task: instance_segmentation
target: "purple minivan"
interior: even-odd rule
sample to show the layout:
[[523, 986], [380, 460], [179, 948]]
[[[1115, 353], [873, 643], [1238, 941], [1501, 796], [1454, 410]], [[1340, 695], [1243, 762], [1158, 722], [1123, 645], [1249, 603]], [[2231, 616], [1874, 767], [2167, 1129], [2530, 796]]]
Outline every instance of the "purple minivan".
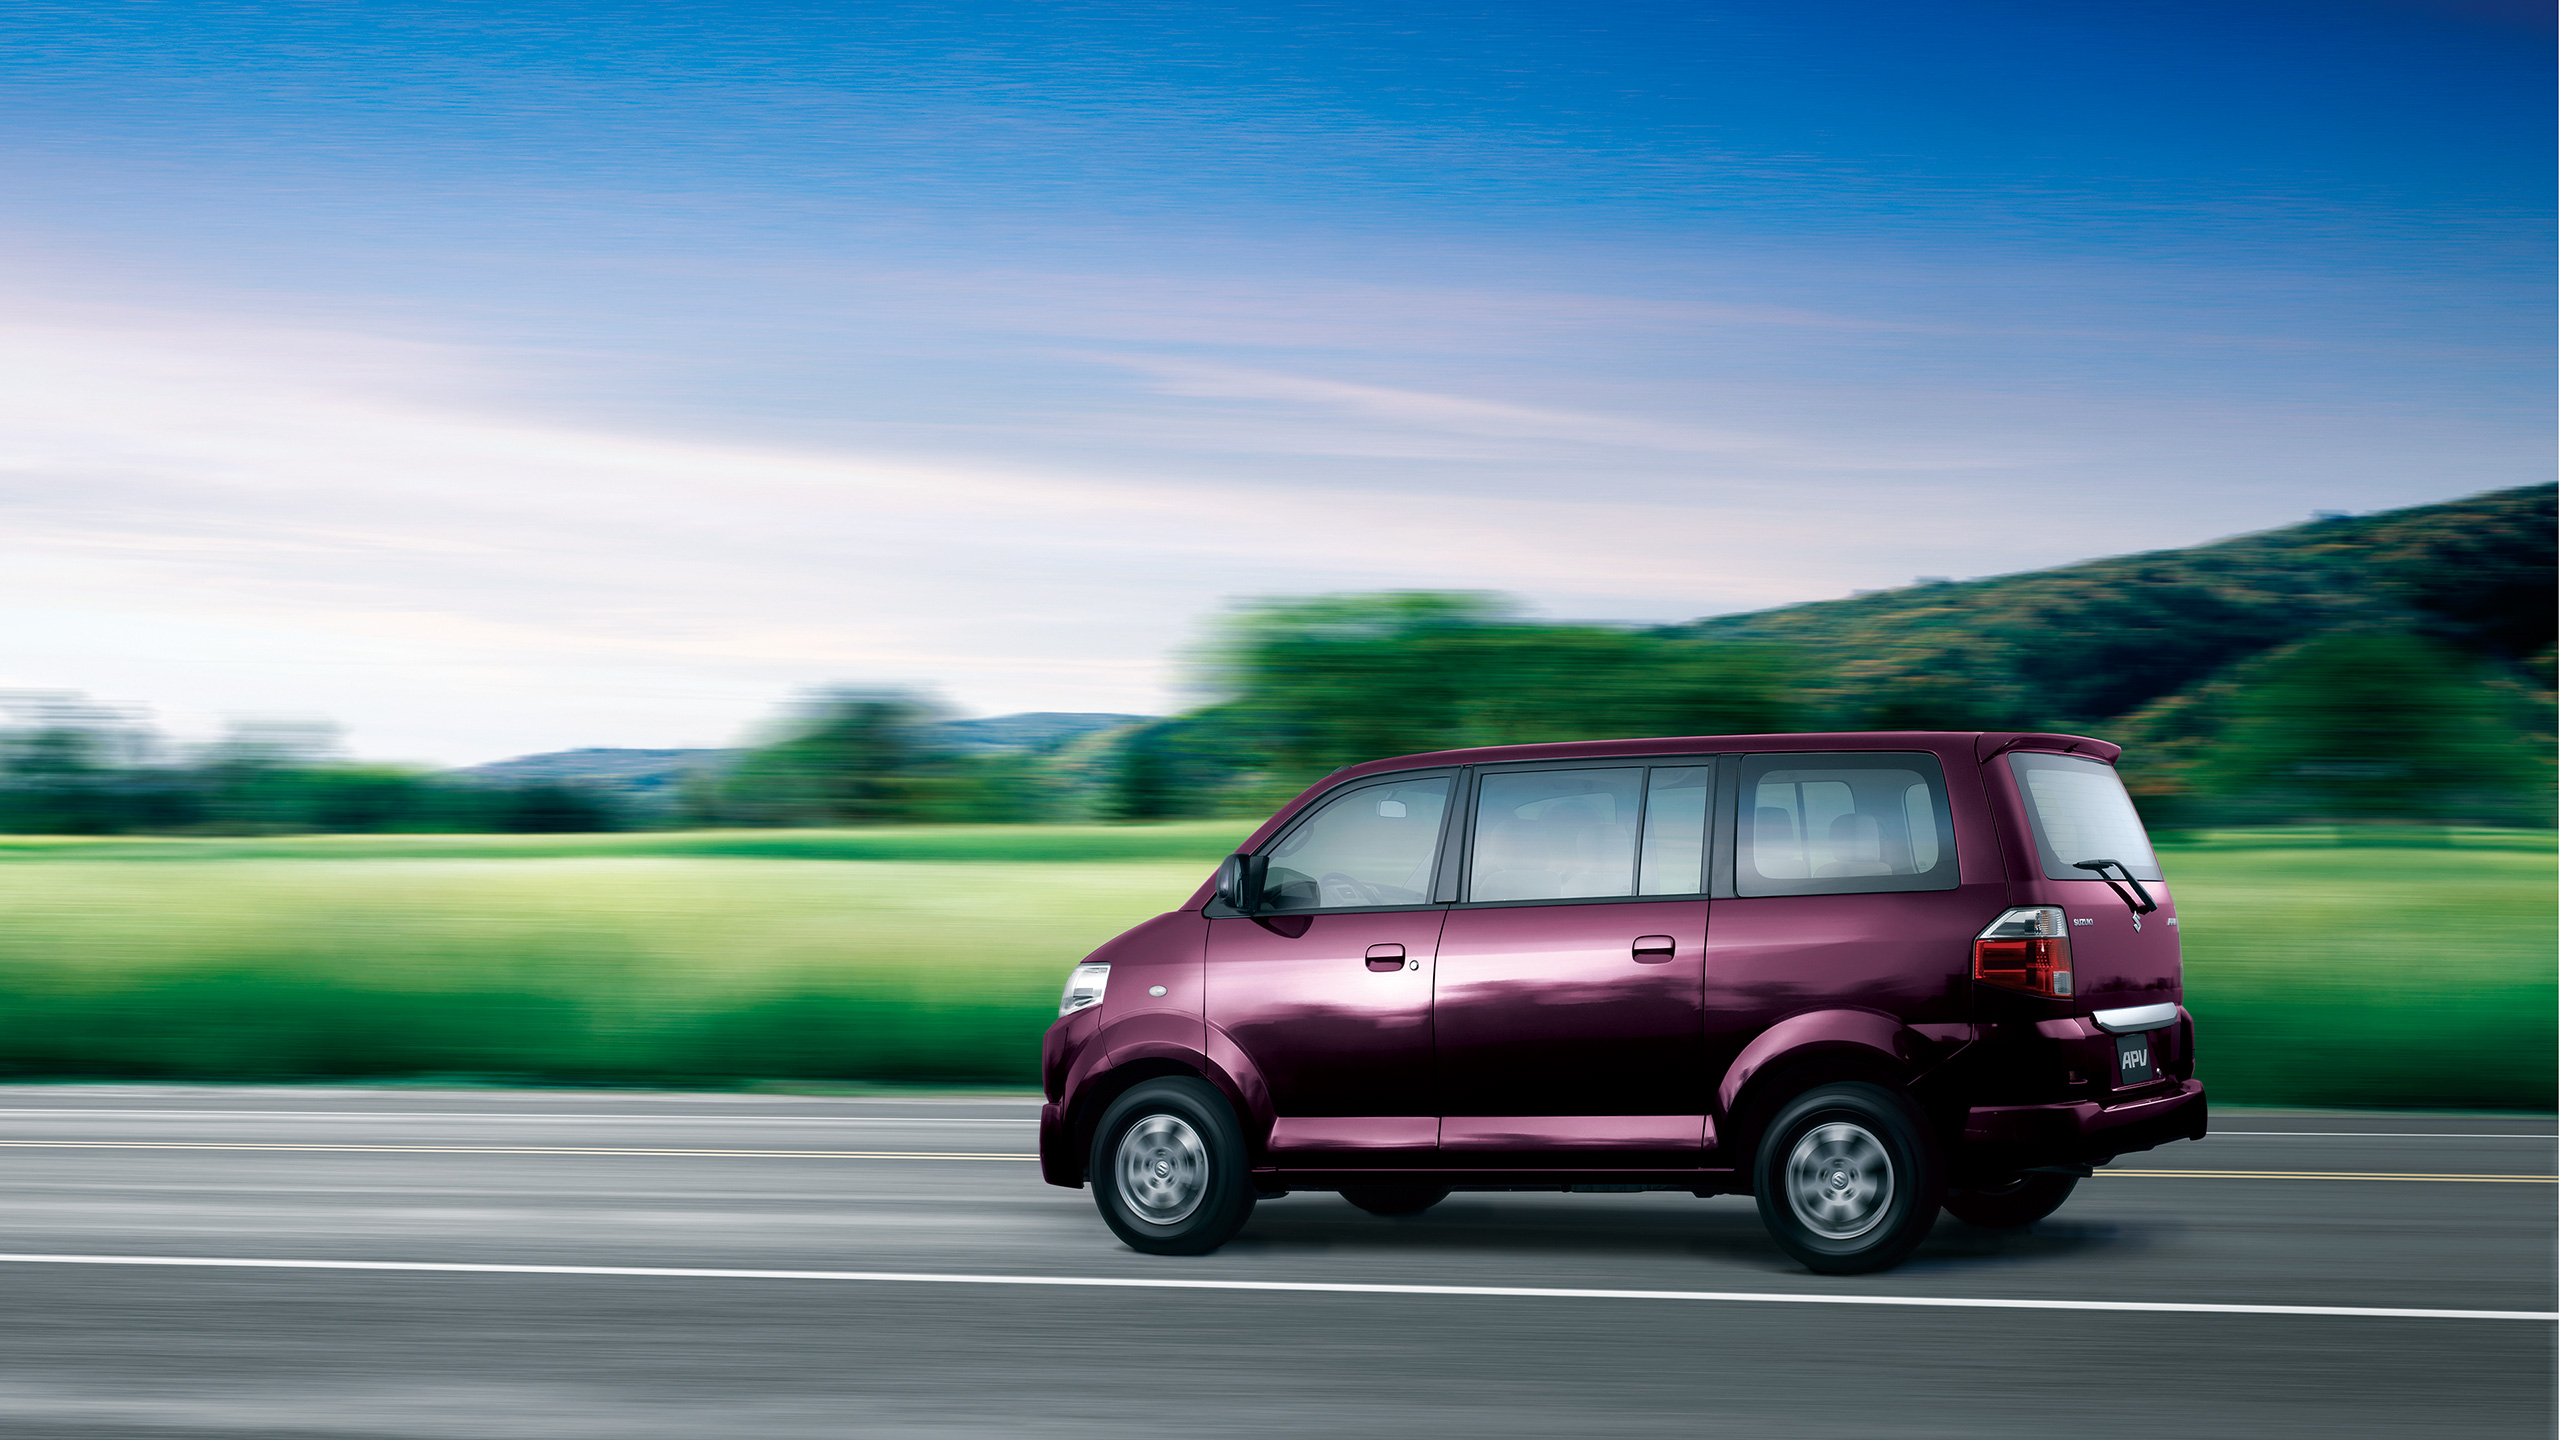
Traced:
[[2022, 1226], [2051, 1213], [2096, 1164], [2206, 1131], [2172, 900], [2107, 742], [2062, 734], [1902, 732], [1730, 736], [1509, 746], [1416, 755], [1352, 766], [1313, 786], [1260, 828], [1185, 904], [1110, 941], [1073, 972], [1043, 1050], [1042, 1174], [1061, 1187], [1092, 1182], [1105, 1223], [1130, 1246], [1154, 1254], [1204, 1254], [1236, 1235], [1259, 1198], [1326, 1189], [1377, 1215], [1416, 1215], [1457, 1189], [1750, 1193], [1777, 1244], [1812, 1270], [1846, 1274], [1894, 1265], [1927, 1235], [1941, 1206], [1974, 1225]]

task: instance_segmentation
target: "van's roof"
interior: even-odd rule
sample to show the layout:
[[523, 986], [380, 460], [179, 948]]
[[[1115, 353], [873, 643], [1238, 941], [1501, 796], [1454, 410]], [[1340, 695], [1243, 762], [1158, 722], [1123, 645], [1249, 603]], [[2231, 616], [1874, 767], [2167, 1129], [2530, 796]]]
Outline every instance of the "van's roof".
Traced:
[[1347, 767], [1326, 778], [1328, 783], [1359, 775], [1444, 765], [1509, 763], [1524, 761], [1746, 752], [1864, 750], [1926, 750], [1949, 756], [1970, 750], [1978, 761], [2006, 751], [2024, 749], [2080, 754], [2113, 765], [2122, 747], [2096, 738], [2058, 733], [2034, 732], [1861, 731], [1638, 738], [1465, 748], [1384, 758]]

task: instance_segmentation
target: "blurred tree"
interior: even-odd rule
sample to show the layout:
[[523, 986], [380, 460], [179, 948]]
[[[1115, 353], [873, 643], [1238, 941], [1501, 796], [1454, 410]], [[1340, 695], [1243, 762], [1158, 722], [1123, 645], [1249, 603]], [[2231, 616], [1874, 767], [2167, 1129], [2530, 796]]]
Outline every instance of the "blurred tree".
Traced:
[[926, 730], [944, 716], [939, 707], [919, 697], [897, 692], [835, 691], [819, 698], [806, 710], [798, 730], [775, 749], [775, 761], [790, 774], [821, 823], [847, 825], [900, 822], [918, 818], [922, 773], [937, 755]]
[[1183, 797], [1175, 776], [1164, 725], [1140, 727], [1125, 738], [1116, 758], [1118, 763], [1105, 806], [1108, 818], [1123, 820], [1157, 820], [1181, 816]]
[[1221, 711], [1286, 789], [1340, 766], [1374, 758], [1463, 746], [1637, 736], [1760, 732], [1787, 728], [1796, 718], [1790, 658], [1777, 646], [1705, 641], [1614, 627], [1529, 622], [1517, 618], [1499, 597], [1461, 593], [1401, 592], [1264, 603], [1239, 610], [1210, 654], [1210, 683], [1226, 697]]
[[0, 730], [0, 829], [18, 833], [105, 834], [152, 824], [179, 826], [196, 819], [197, 799], [161, 762], [159, 739], [137, 717], [66, 692], [19, 692], [0, 696], [0, 709], [11, 722]]
[[301, 774], [302, 790], [295, 818], [308, 828], [331, 833], [372, 833], [430, 828], [444, 806], [438, 782], [431, 773], [401, 767], [340, 765], [310, 769]]
[[688, 811], [699, 821], [751, 825], [837, 825], [896, 823], [916, 819], [919, 774], [935, 755], [926, 730], [941, 714], [931, 702], [905, 692], [835, 689], [805, 697], [764, 744], [753, 746], [727, 770], [701, 776], [688, 795]]
[[469, 828], [505, 833], [565, 833], [606, 831], [618, 828], [618, 814], [607, 800], [591, 791], [575, 786], [553, 782], [486, 788], [478, 806], [481, 822]]
[[335, 729], [306, 722], [247, 722], [182, 761], [138, 718], [69, 694], [0, 695], [9, 723], [0, 727], [0, 832], [30, 834], [338, 832], [613, 829], [623, 823], [620, 812], [601, 796], [568, 787], [519, 787], [458, 780], [415, 769], [347, 764], [333, 759]]
[[942, 738], [946, 712], [931, 699], [906, 691], [834, 689], [805, 699], [765, 743], [752, 747], [727, 770], [695, 776], [685, 793], [684, 812], [693, 823], [760, 825], [865, 825], [919, 823], [1001, 823], [1052, 818], [1065, 786], [1042, 755], [1020, 752], [956, 755]]
[[1215, 707], [1134, 727], [1116, 738], [1100, 809], [1105, 819], [1136, 821], [1200, 818], [1253, 809], [1257, 801], [1250, 788], [1259, 748], [1240, 733], [1228, 711]]
[[2402, 630], [2341, 633], [2309, 641], [2243, 666], [2219, 694], [2200, 702], [2190, 724], [2207, 742], [2194, 750], [2193, 781], [2229, 818], [2254, 820], [2550, 823], [2552, 772], [2533, 698], [2517, 684], [2499, 681], [2469, 657]]
[[296, 719], [250, 718], [232, 720], [224, 737], [203, 749], [192, 768], [194, 785], [202, 798], [205, 824], [235, 834], [315, 828], [318, 797], [316, 775], [340, 754], [338, 728], [325, 722]]

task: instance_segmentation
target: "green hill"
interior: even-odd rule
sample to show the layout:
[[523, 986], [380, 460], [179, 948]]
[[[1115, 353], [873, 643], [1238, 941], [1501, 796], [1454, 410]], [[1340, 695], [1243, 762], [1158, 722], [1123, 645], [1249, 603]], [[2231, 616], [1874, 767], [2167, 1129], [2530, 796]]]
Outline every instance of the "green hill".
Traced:
[[2333, 631], [2406, 629], [2506, 668], [2524, 668], [2548, 689], [2554, 631], [2555, 488], [2543, 484], [2365, 516], [2341, 516], [2199, 546], [2090, 561], [2059, 568], [1958, 583], [1938, 583], [1700, 621], [1660, 632], [1674, 637], [1784, 643], [1799, 657], [1801, 696], [1825, 723], [1886, 728], [2090, 728], [2204, 684], [2244, 661]]

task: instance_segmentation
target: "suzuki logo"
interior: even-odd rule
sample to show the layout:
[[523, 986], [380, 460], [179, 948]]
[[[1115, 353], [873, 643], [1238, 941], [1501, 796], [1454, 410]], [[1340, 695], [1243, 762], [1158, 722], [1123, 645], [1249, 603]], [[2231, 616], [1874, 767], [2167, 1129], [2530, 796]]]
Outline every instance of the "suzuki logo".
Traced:
[[2142, 919], [2140, 913], [2136, 913], [2131, 916], [2134, 930], [2138, 932], [2142, 930]]

